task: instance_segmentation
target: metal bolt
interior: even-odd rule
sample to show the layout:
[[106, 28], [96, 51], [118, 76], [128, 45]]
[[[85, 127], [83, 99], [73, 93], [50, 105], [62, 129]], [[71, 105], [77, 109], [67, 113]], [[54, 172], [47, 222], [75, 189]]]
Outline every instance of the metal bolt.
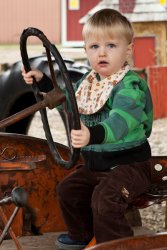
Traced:
[[154, 167], [156, 171], [162, 171], [163, 168], [162, 165], [158, 164], [157, 163]]
[[164, 181], [166, 181], [167, 180], [167, 176], [163, 176], [162, 179]]

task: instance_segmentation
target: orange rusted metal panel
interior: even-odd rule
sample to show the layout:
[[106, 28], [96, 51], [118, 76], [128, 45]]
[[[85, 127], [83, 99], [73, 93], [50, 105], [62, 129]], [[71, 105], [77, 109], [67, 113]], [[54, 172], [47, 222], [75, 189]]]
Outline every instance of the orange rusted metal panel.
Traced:
[[89, 249], [91, 247], [96, 245], [96, 240], [94, 236], [91, 241], [89, 243], [84, 249]]
[[148, 235], [142, 236], [144, 235], [133, 237], [129, 237], [121, 239], [115, 240], [100, 244], [94, 246], [87, 249], [94, 250], [109, 250], [107, 249], [114, 250], [121, 250], [119, 249], [128, 250], [135, 250], [148, 249], [165, 250], [167, 245], [167, 233], [162, 233], [158, 234], [159, 233], [152, 235]]
[[[11, 156], [11, 151], [15, 162], [20, 162], [28, 161], [35, 163], [35, 170], [34, 168], [19, 170], [17, 168], [9, 171], [3, 172], [0, 171], [1, 176], [0, 181], [1, 182], [0, 189], [1, 198], [6, 192], [10, 192], [14, 187], [19, 186], [24, 188], [27, 192], [29, 197], [28, 200], [28, 206], [24, 208], [22, 214], [18, 215], [16, 222], [13, 225], [13, 231], [18, 235], [22, 235], [33, 228], [39, 233], [48, 232], [55, 232], [62, 231], [66, 229], [60, 210], [57, 199], [56, 188], [57, 184], [69, 173], [74, 170], [74, 168], [69, 170], [64, 169], [56, 164], [49, 150], [46, 140], [36, 138], [22, 135], [0, 133], [0, 163], [7, 161], [7, 155]], [[69, 150], [66, 146], [58, 145], [58, 148], [64, 159], [68, 159]], [[4, 208], [5, 213], [9, 219], [11, 212], [11, 207], [6, 205]], [[78, 164], [83, 163], [82, 159], [79, 159]], [[6, 154], [9, 149], [10, 153]]]

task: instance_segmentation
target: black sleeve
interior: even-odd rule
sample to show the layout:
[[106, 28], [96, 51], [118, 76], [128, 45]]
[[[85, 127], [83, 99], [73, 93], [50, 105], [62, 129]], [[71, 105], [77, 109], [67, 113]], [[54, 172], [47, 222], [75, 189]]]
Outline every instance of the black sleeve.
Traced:
[[88, 127], [88, 128], [90, 132], [90, 138], [89, 145], [94, 144], [99, 144], [103, 143], [103, 142], [105, 138], [105, 131], [103, 126], [101, 125], [95, 125], [97, 126]]

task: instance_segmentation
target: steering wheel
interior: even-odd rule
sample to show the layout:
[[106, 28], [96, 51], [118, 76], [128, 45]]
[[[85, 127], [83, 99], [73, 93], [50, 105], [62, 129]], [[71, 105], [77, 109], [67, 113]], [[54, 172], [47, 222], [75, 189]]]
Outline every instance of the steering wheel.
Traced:
[[[31, 69], [27, 52], [27, 38], [30, 36], [35, 36], [39, 38], [42, 42], [46, 50], [47, 60], [48, 58], [48, 63], [51, 75], [51, 79], [53, 86], [53, 90], [47, 93], [47, 97], [50, 92], [49, 102], [49, 109], [55, 108], [55, 104], [53, 100], [56, 94], [59, 101], [55, 103], [57, 106], [62, 104], [62, 110], [65, 115], [64, 124], [65, 122], [66, 131], [70, 149], [69, 152], [68, 160], [64, 160], [61, 156], [56, 145], [53, 140], [52, 134], [50, 130], [46, 109], [47, 108], [39, 109], [48, 145], [53, 156], [55, 161], [61, 166], [67, 169], [73, 167], [77, 161], [79, 157], [80, 153], [80, 149], [73, 148], [70, 142], [70, 133], [71, 129], [80, 129], [80, 122], [78, 110], [73, 87], [65, 64], [59, 52], [56, 47], [52, 44], [50, 42], [44, 34], [43, 32], [38, 29], [32, 27], [28, 27], [30, 28], [25, 29], [21, 35], [20, 40], [20, 50], [23, 64], [26, 72], [29, 72]], [[65, 84], [65, 88], [67, 92], [68, 98], [65, 97], [62, 91], [56, 82], [56, 78], [52, 62], [52, 56], [53, 56], [58, 66], [63, 80]], [[43, 100], [38, 84], [34, 79], [32, 87], [37, 103]], [[70, 116], [69, 111], [68, 113], [66, 106], [70, 106], [72, 111]]]

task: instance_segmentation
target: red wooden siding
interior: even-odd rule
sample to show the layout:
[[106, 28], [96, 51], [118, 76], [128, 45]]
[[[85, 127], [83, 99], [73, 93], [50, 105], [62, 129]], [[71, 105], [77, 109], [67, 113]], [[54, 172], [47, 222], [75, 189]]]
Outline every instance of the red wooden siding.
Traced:
[[155, 59], [155, 37], [135, 37], [134, 40], [134, 67], [139, 68], [146, 68], [147, 66], [151, 66], [156, 64]]
[[153, 100], [154, 110], [154, 119], [162, 118], [167, 117], [167, 76], [167, 67], [165, 66], [160, 66], [158, 67], [154, 66], [148, 68], [148, 80], [152, 96]]
[[[6, 1], [1, 0], [0, 3], [0, 44], [6, 43], [8, 44], [12, 43], [19, 44], [20, 35], [25, 28], [30, 27], [34, 27], [39, 29], [43, 31], [47, 36], [49, 40], [56, 43], [60, 43], [60, 31], [61, 5], [60, 0], [20, 0], [4, 0]], [[38, 41], [39, 44], [39, 40]]]
[[98, 0], [84, 1], [86, 0], [80, 0], [80, 9], [78, 10], [69, 10], [68, 7], [68, 0], [67, 3], [67, 41], [81, 41], [82, 39], [82, 30], [83, 24], [80, 24], [79, 22], [80, 18], [87, 14], [88, 11], [97, 5], [100, 1]]

